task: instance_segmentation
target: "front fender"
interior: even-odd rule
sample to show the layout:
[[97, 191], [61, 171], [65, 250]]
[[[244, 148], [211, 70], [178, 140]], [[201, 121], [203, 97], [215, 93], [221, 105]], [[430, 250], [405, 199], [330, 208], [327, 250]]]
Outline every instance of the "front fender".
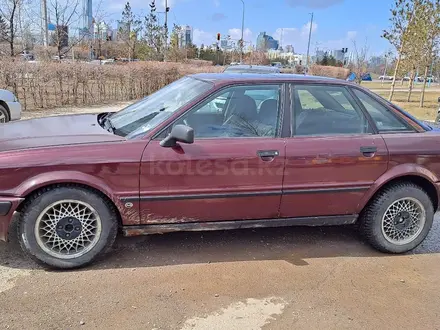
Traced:
[[116, 202], [117, 199], [112, 190], [104, 181], [94, 176], [84, 173], [76, 171], [54, 171], [52, 172], [45, 172], [29, 178], [20, 184], [13, 193], [16, 196], [21, 197], [25, 197], [34, 191], [47, 185], [66, 183], [73, 183], [85, 185], [98, 190], [104, 194], [113, 201]]
[[389, 182], [395, 179], [411, 176], [419, 177], [427, 180], [434, 186], [437, 191], [437, 196], [440, 201], [440, 193], [438, 185], [436, 184], [439, 180], [435, 173], [432, 172], [426, 168], [417, 164], [401, 164], [396, 166], [395, 166], [389, 170], [376, 180], [363, 197], [357, 207], [357, 213], [361, 212], [373, 196], [385, 185]]

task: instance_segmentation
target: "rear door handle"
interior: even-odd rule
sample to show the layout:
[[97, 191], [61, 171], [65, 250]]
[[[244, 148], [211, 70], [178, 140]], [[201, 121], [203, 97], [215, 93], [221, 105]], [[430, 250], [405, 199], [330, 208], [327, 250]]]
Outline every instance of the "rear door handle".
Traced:
[[377, 147], [375, 146], [363, 146], [361, 147], [360, 148], [360, 152], [365, 156], [370, 157], [376, 153], [377, 151]]
[[273, 159], [274, 157], [279, 156], [279, 151], [277, 150], [259, 150], [258, 152], [257, 150], [257, 155], [264, 161], [268, 161]]

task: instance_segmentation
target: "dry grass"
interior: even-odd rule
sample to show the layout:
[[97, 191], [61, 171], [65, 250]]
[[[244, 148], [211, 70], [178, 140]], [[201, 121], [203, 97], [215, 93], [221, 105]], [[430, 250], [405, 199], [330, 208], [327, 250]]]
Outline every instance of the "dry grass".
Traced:
[[[391, 86], [391, 81], [384, 81], [384, 83], [376, 81], [370, 82], [366, 81], [362, 81], [362, 86], [370, 89], [377, 90], [385, 90], [389, 91]], [[395, 87], [396, 90], [408, 89], [408, 83], [406, 80], [402, 85], [401, 81], [397, 81]], [[440, 84], [438, 83], [432, 83], [430, 87], [426, 89], [436, 89], [440, 88]], [[423, 87], [423, 83], [414, 83], [413, 89], [420, 89]]]
[[[413, 115], [417, 118], [425, 120], [435, 120], [439, 106], [437, 101], [440, 96], [440, 92], [434, 92], [426, 91], [425, 94], [425, 98], [424, 107], [421, 109], [419, 104], [420, 100], [421, 92], [412, 92], [412, 101], [407, 103], [407, 92], [395, 92], [393, 102], [401, 107], [405, 110]], [[387, 99], [389, 94], [388, 91], [382, 91], [376, 93]]]

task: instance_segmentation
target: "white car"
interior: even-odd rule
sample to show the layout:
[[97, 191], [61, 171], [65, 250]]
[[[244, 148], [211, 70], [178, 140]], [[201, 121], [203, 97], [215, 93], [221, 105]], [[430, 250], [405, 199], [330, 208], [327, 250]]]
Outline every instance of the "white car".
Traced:
[[10, 121], [19, 120], [21, 116], [22, 107], [17, 98], [13, 93], [7, 90], [0, 89], [0, 123], [5, 123]]

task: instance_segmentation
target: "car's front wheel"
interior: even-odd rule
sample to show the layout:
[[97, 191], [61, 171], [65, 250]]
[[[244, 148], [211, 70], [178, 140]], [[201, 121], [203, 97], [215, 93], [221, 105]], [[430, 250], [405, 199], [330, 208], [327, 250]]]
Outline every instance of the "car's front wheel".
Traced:
[[18, 231], [20, 244], [25, 252], [36, 261], [51, 267], [68, 269], [80, 267], [86, 265], [94, 260], [108, 249], [114, 242], [117, 232], [117, 219], [115, 211], [111, 204], [99, 195], [83, 187], [69, 186], [59, 186], [41, 191], [26, 201], [21, 214]]
[[360, 229], [362, 234], [371, 245], [382, 252], [395, 253], [403, 253], [411, 250], [418, 246], [426, 237], [432, 225], [434, 216], [434, 210], [433, 203], [427, 193], [420, 187], [411, 183], [400, 183], [386, 188], [377, 195], [366, 208], [363, 212], [360, 219]]

